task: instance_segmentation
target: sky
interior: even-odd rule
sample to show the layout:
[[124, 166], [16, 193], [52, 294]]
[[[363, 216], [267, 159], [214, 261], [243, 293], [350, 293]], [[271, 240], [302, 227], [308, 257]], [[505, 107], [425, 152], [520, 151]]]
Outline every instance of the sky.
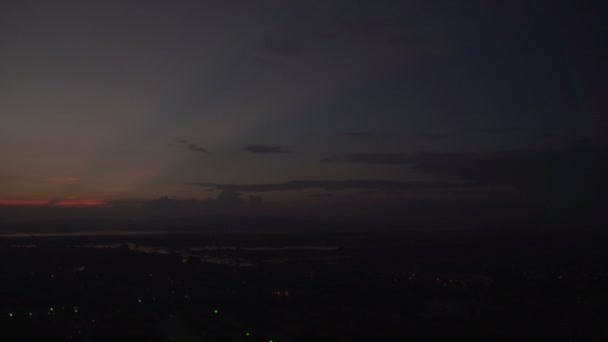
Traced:
[[314, 218], [405, 220], [412, 223], [501, 222], [546, 217], [554, 219], [596, 217], [605, 201], [607, 77], [606, 5], [600, 1], [378, 1], [358, 2], [337, 0], [315, 1], [44, 1], [8, 0], [0, 8], [0, 219], [69, 207], [91, 216], [90, 207], [105, 208], [104, 215], [136, 207], [144, 216], [163, 210], [177, 215], [214, 213], [279, 215]]

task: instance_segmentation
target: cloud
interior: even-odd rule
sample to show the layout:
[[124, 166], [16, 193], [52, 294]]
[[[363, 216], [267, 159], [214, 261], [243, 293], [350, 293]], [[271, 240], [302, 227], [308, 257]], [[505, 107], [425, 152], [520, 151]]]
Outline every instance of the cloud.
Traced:
[[189, 184], [206, 188], [210, 188], [223, 191], [246, 192], [296, 191], [314, 189], [322, 189], [326, 191], [360, 190], [377, 191], [417, 191], [440, 190], [466, 188], [475, 185], [470, 183], [462, 182], [419, 181], [401, 181], [379, 180], [295, 180], [286, 182], [270, 183], [244, 184], [211, 183], [209, 182], [195, 182]]
[[349, 132], [343, 133], [343, 136], [350, 137], [356, 137], [365, 138], [374, 137], [377, 135], [373, 132], [367, 131], [352, 131], [354, 132]]
[[522, 195], [522, 201], [529, 201], [550, 210], [577, 213], [577, 215], [594, 215], [601, 212], [600, 207], [604, 205], [608, 187], [605, 176], [608, 172], [608, 149], [604, 147], [572, 146], [563, 148], [538, 150], [529, 149], [470, 153], [429, 153], [416, 155], [411, 164], [413, 168], [446, 181], [469, 181], [490, 186], [509, 187]]
[[104, 206], [108, 204], [108, 202], [104, 200], [94, 199], [64, 199], [42, 200], [22, 200], [0, 199], [0, 206], [43, 206], [66, 207], [97, 207]]
[[531, 133], [535, 134], [539, 132], [549, 132], [552, 130], [542, 127], [487, 127], [479, 129], [479, 133], [490, 134], [514, 134], [527, 133]]
[[449, 135], [444, 133], [422, 133], [424, 134], [419, 134], [419, 136], [425, 138], [434, 140], [445, 139], [449, 137]]
[[238, 192], [225, 190], [220, 192], [217, 197], [213, 200], [208, 201], [207, 203], [211, 203], [217, 207], [223, 209], [243, 209], [245, 208], [256, 209], [260, 207], [262, 202], [262, 198], [255, 196], [250, 196], [246, 199], [242, 198]]
[[416, 46], [426, 43], [426, 39], [423, 38], [419, 29], [414, 29], [410, 20], [404, 20], [401, 18], [395, 17], [389, 14], [378, 16], [371, 16], [367, 12], [361, 18], [350, 18], [341, 22], [339, 28], [343, 34], [350, 36], [357, 39], [371, 39], [394, 44], [404, 44], [410, 46]]
[[536, 182], [541, 183], [560, 175], [569, 174], [571, 177], [596, 174], [607, 166], [607, 148], [589, 148], [585, 146], [574, 146], [569, 148], [551, 149], [526, 149], [482, 152], [422, 153], [413, 156], [410, 163], [412, 167], [427, 173], [446, 178], [455, 178], [497, 183], [506, 183], [510, 184]]
[[181, 140], [177, 140], [177, 142], [185, 146], [191, 151], [201, 153], [209, 153], [209, 151], [204, 148], [197, 145], [198, 144], [193, 143], [188, 140], [184, 139], [179, 139]]
[[65, 199], [67, 200], [62, 200], [56, 201], [51, 205], [62, 207], [95, 207], [104, 206], [109, 203], [108, 202], [104, 200], [92, 199], [79, 199], [75, 200]]
[[203, 153], [207, 153], [209, 152], [205, 149], [194, 144], [189, 144], [188, 147], [191, 151]]
[[79, 180], [77, 177], [52, 177], [47, 179], [50, 180], [48, 181], [55, 183], [68, 183], [75, 182]]
[[[469, 152], [420, 153], [411, 155], [389, 154], [347, 154], [324, 159], [323, 162], [338, 163], [358, 163], [382, 165], [409, 165], [412, 169], [437, 179], [435, 193], [440, 192], [444, 194], [481, 196], [490, 201], [505, 200], [509, 198], [517, 203], [545, 212], [541, 214], [565, 219], [575, 217], [586, 217], [591, 221], [600, 217], [608, 192], [608, 183], [605, 176], [608, 172], [608, 148], [599, 145], [579, 144], [572, 144], [564, 147], [548, 149], [520, 149], [497, 151]], [[375, 186], [370, 188], [392, 192], [406, 190], [411, 191], [413, 187], [400, 183]], [[433, 189], [433, 184], [413, 184], [415, 189]], [[356, 186], [355, 189], [366, 190], [366, 186]]]
[[230, 214], [255, 213], [262, 207], [262, 198], [255, 196], [250, 196], [243, 198], [238, 192], [230, 190], [221, 190], [217, 197], [204, 200], [188, 199], [173, 199], [166, 196], [156, 199], [143, 202], [144, 209], [153, 215], [185, 216], [203, 214]]
[[248, 145], [243, 147], [243, 151], [244, 150], [251, 153], [258, 154], [283, 154], [290, 153], [290, 151], [286, 148], [281, 146], [263, 145]]
[[396, 2], [389, 5], [384, 1], [379, 4], [371, 2], [364, 5], [328, 6], [323, 2], [316, 5], [307, 3], [304, 10], [299, 11], [306, 19], [299, 18], [291, 23], [300, 29], [283, 31], [278, 35], [269, 35], [250, 48], [252, 56], [279, 62], [290, 61], [300, 57], [334, 54], [341, 57], [347, 52], [360, 52], [356, 55], [349, 55], [349, 62], [358, 60], [361, 55], [368, 54], [379, 55], [411, 53], [437, 54], [442, 53], [449, 47], [445, 39], [442, 26], [433, 24], [421, 19], [410, 6]]
[[321, 159], [320, 162], [325, 163], [361, 164], [390, 165], [400, 165], [412, 163], [412, 157], [404, 154], [388, 153], [368, 153], [366, 154], [347, 154], [337, 155]]
[[325, 192], [321, 193], [315, 193], [309, 194], [309, 197], [318, 198], [322, 198], [333, 197], [334, 195], [333, 193], [329, 192]]
[[368, 46], [372, 43], [379, 47], [398, 48], [404, 49], [408, 52], [437, 53], [444, 53], [449, 46], [445, 39], [443, 30], [440, 26], [432, 24], [427, 21], [420, 20], [420, 16], [415, 14], [415, 11], [403, 2], [394, 2], [388, 6], [384, 3], [380, 6], [371, 3], [360, 7], [357, 12], [353, 12], [340, 16], [332, 22], [339, 36], [342, 40], [354, 42], [366, 42]]
[[445, 180], [460, 180], [478, 182], [490, 185], [511, 185], [532, 187], [537, 188], [542, 184], [561, 182], [567, 183], [580, 182], [586, 180], [599, 179], [602, 171], [607, 169], [608, 161], [608, 148], [595, 146], [584, 144], [573, 144], [567, 147], [548, 149], [526, 149], [479, 152], [451, 152], [407, 154], [381, 153], [357, 154], [342, 154], [321, 159], [321, 163], [361, 164], [382, 165], [409, 165], [414, 169]]
[[275, 39], [273, 40], [268, 40], [258, 45], [254, 50], [254, 54], [258, 56], [263, 58], [278, 59], [286, 59], [293, 58], [301, 54], [303, 50], [302, 42], [294, 40], [280, 39]]
[[22, 200], [4, 199], [0, 199], [0, 206], [43, 206], [48, 205], [48, 201], [42, 200]]

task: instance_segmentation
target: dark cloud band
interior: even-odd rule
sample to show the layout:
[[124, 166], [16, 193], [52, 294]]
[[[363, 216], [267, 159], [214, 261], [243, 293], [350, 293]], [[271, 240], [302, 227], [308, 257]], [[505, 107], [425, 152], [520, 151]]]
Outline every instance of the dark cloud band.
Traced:
[[421, 181], [400, 181], [378, 180], [345, 180], [341, 181], [331, 180], [295, 180], [286, 182], [272, 183], [242, 184], [211, 183], [209, 182], [195, 182], [190, 184], [206, 188], [211, 188], [224, 191], [249, 192], [291, 191], [314, 189], [323, 189], [327, 191], [358, 190], [387, 191], [399, 191], [410, 190], [417, 191], [454, 189], [468, 187], [474, 184], [469, 183], [457, 182]]
[[285, 147], [281, 146], [267, 145], [248, 145], [243, 147], [243, 151], [244, 150], [251, 153], [258, 154], [283, 154], [290, 153], [290, 150]]

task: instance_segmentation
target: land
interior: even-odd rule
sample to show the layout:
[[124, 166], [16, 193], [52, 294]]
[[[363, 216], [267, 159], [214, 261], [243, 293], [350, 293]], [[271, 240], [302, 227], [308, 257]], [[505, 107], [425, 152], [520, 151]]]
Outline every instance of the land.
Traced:
[[605, 340], [608, 336], [608, 237], [599, 230], [571, 231], [522, 231], [366, 232], [229, 232], [215, 231], [193, 232], [172, 227], [173, 231], [187, 231], [179, 234], [158, 231], [154, 234], [83, 234], [5, 235], [0, 239], [0, 328], [7, 340], [86, 341], [384, 341], [459, 339], [511, 341], [556, 339], [577, 340]]

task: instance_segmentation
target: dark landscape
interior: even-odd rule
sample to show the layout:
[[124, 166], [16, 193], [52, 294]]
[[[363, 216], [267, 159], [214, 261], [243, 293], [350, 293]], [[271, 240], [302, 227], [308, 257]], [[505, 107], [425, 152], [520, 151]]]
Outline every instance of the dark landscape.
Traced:
[[450, 339], [512, 341], [564, 340], [597, 341], [608, 338], [608, 297], [605, 290], [608, 285], [608, 236], [600, 231], [512, 231], [486, 233], [477, 230], [449, 232], [238, 233], [212, 232], [73, 236], [69, 234], [18, 236], [4, 235], [0, 241], [1, 264], [0, 323], [3, 334], [24, 340], [101, 341], [365, 341], [382, 339], [390, 341]]

